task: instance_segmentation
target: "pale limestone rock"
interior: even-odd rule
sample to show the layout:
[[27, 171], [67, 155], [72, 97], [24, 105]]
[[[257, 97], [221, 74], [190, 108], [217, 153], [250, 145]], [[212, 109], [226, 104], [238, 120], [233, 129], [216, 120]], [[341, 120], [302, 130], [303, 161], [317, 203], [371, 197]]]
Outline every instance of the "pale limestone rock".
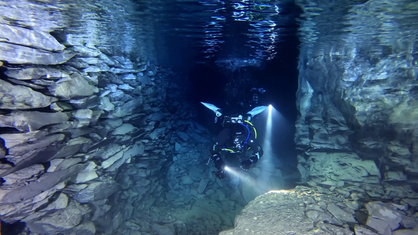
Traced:
[[[81, 162], [83, 160], [80, 158], [71, 157], [73, 158], [68, 158], [64, 159], [55, 167], [54, 171], [57, 171], [67, 169]], [[56, 160], [61, 160], [59, 159], [53, 159]], [[49, 172], [49, 169], [48, 170]], [[52, 170], [51, 171], [52, 173]]]
[[144, 152], [145, 147], [144, 146], [142, 143], [135, 143], [135, 144], [126, 150], [125, 148], [124, 152], [123, 157], [118, 160], [107, 169], [107, 171], [114, 171], [118, 170], [119, 167], [131, 158], [135, 156], [143, 154]]
[[174, 230], [175, 231], [174, 227], [171, 225], [167, 225], [153, 224], [152, 227], [156, 234], [161, 235], [173, 235], [175, 234]]
[[405, 181], [407, 180], [407, 176], [401, 171], [386, 171], [385, 174], [385, 180], [388, 181]]
[[336, 205], [332, 203], [327, 206], [327, 210], [336, 218], [339, 220], [349, 223], [356, 223], [358, 222], [354, 219], [353, 214], [350, 213], [342, 209]]
[[393, 235], [418, 235], [418, 231], [410, 229], [400, 229], [395, 231], [394, 230]]
[[103, 162], [102, 162], [101, 166], [105, 169], [109, 167], [118, 160], [122, 158], [124, 153], [123, 149], [122, 151], [121, 151], [117, 153], [113, 156], [109, 158]]
[[40, 131], [32, 131], [34, 132], [20, 133], [14, 133], [6, 134], [8, 133], [0, 134], [0, 138], [2, 138], [5, 142], [5, 147], [7, 148], [11, 148], [18, 145], [26, 143], [30, 140], [36, 139], [37, 134], [38, 135], [42, 135], [40, 133]]
[[134, 76], [132, 73], [128, 73], [130, 74], [127, 74], [121, 77], [124, 79], [127, 80], [136, 80], [135, 74]]
[[55, 86], [48, 87], [48, 88], [53, 95], [59, 97], [68, 99], [80, 97], [90, 96], [98, 92], [98, 88], [88, 83], [87, 80], [80, 74], [78, 73], [74, 73], [71, 75], [71, 79], [67, 79], [62, 81], [60, 80], [57, 81]]
[[369, 229], [364, 226], [362, 226], [357, 224], [354, 226], [355, 234], [374, 235], [379, 235], [379, 234], [375, 232], [370, 229]]
[[106, 96], [112, 92], [110, 89], [107, 89], [103, 91], [102, 92], [100, 95], [100, 97], [105, 97]]
[[70, 48], [69, 49], [75, 53], [76, 53], [78, 57], [96, 57], [102, 54], [97, 48], [87, 47], [83, 46], [79, 46], [75, 45]]
[[206, 188], [209, 181], [208, 180], [204, 178], [205, 179], [201, 179], [201, 180], [198, 187], [197, 192], [201, 194], [203, 193]]
[[142, 104], [142, 101], [140, 100], [135, 99], [127, 102], [120, 107], [120, 106], [115, 108], [115, 110], [110, 113], [108, 117], [111, 118], [118, 118], [127, 116], [131, 114], [132, 114], [133, 110], [135, 110], [140, 111], [141, 109], [140, 108]]
[[133, 132], [137, 130], [137, 128], [132, 125], [128, 123], [126, 123], [118, 127], [113, 131], [113, 135], [125, 135]]
[[25, 143], [9, 148], [9, 155], [19, 156], [30, 155], [29, 153], [32, 152], [38, 152], [54, 144], [60, 143], [65, 139], [65, 135], [63, 134], [56, 134], [44, 136], [45, 132], [36, 137], [30, 139]]
[[359, 182], [380, 183], [380, 172], [376, 165], [374, 161], [368, 160], [361, 160], [358, 156], [354, 154], [336, 153], [331, 153], [311, 152], [311, 156], [309, 161], [311, 166], [310, 171], [310, 176], [320, 177], [336, 181], [350, 181]]
[[17, 44], [32, 47], [50, 51], [59, 51], [64, 50], [65, 47], [59, 43], [56, 39], [49, 34], [41, 31], [13, 26], [4, 24], [0, 24], [0, 38], [7, 38], [9, 43]]
[[88, 166], [76, 176], [75, 182], [76, 184], [83, 183], [84, 183], [93, 179], [97, 178], [98, 176], [95, 171], [96, 166], [98, 166], [92, 161], [91, 160], [88, 164]]
[[35, 111], [15, 111], [6, 116], [0, 116], [0, 126], [5, 127], [13, 127], [19, 130], [26, 131], [34, 131], [39, 129], [44, 126], [49, 125], [61, 123], [69, 120], [69, 116], [67, 114], [58, 112], [54, 113], [47, 113]]
[[50, 173], [46, 173], [41, 176], [36, 182], [32, 182], [31, 184], [20, 187], [15, 189], [7, 190], [7, 194], [0, 200], [1, 203], [13, 203], [32, 198], [38, 197], [48, 190], [52, 188], [58, 184], [63, 182], [67, 180], [72, 176], [78, 173], [84, 169], [87, 165], [77, 165], [67, 169]]
[[120, 68], [116, 68], [112, 67], [109, 71], [115, 74], [133, 73], [137, 71], [133, 69]]
[[120, 186], [115, 182], [112, 180], [105, 180], [107, 181], [91, 182], [87, 187], [80, 191], [79, 192], [78, 194], [74, 195], [74, 199], [79, 202], [81, 203], [85, 203], [104, 199], [108, 198], [111, 195], [118, 190], [119, 190]]
[[[106, 111], [111, 111], [115, 109], [115, 105], [111, 103], [109, 97], [101, 97], [101, 108]], [[110, 94], [110, 91], [109, 92]]]
[[[65, 182], [60, 182], [62, 183], [59, 183], [53, 187], [49, 189], [44, 191], [32, 198], [31, 202], [36, 205], [39, 206], [44, 203], [45, 198], [46, 199], [54, 193], [64, 188], [66, 184]], [[34, 209], [38, 208], [34, 206], [35, 207]]]
[[88, 64], [92, 64], [94, 65], [99, 63], [99, 58], [95, 57], [78, 57], [76, 58]]
[[74, 118], [79, 119], [91, 119], [93, 115], [93, 111], [89, 109], [79, 109], [73, 114]]
[[35, 164], [35, 165], [30, 166], [7, 175], [3, 177], [2, 178], [6, 181], [2, 184], [7, 185], [11, 185], [16, 183], [23, 182], [30, 179], [35, 176], [39, 175], [40, 173], [44, 171], [44, 169], [43, 165], [39, 164]]
[[99, 56], [100, 60], [101, 60], [108, 65], [112, 66], [116, 65], [116, 63], [113, 59], [109, 58], [106, 54], [102, 53]]
[[83, 70], [84, 73], [95, 73], [102, 72], [101, 68], [100, 68], [96, 66], [90, 66], [84, 69]]
[[122, 125], [123, 123], [123, 119], [121, 118], [116, 118], [112, 119], [107, 119], [103, 122], [109, 129], [113, 129], [118, 127]]
[[74, 228], [75, 234], [90, 235], [94, 235], [96, 234], [96, 230], [95, 226], [93, 222], [86, 222], [88, 223], [81, 224]]
[[20, 80], [45, 79], [51, 79], [55, 80], [63, 78], [70, 78], [70, 76], [67, 72], [63, 70], [50, 67], [43, 66], [36, 66], [38, 67], [33, 67], [13, 68], [9, 68], [5, 72], [5, 74], [9, 77]]
[[367, 221], [367, 225], [377, 230], [381, 234], [391, 234], [391, 230], [392, 231], [399, 227], [400, 222], [401, 223], [403, 215], [398, 211], [397, 211], [395, 207], [390, 204], [377, 201], [374, 202], [370, 202], [365, 205], [369, 213], [369, 216]]
[[53, 210], [66, 208], [68, 204], [69, 199], [68, 198], [66, 194], [62, 193], [60, 193], [57, 199], [47, 206], [44, 210]]
[[134, 88], [127, 84], [122, 84], [124, 85], [119, 85], [118, 88], [122, 90], [133, 90]]
[[57, 168], [64, 160], [65, 159], [52, 159], [50, 162], [50, 166], [47, 170], [47, 172], [54, 172]]
[[182, 177], [181, 180], [182, 184], [187, 185], [194, 183], [194, 182], [190, 176], [188, 175], [186, 175]]
[[32, 221], [27, 223], [28, 228], [33, 232], [37, 233], [46, 234], [55, 234], [60, 231], [64, 231], [68, 229], [71, 229], [79, 225], [82, 220], [83, 216], [91, 211], [88, 205], [82, 205], [72, 200], [66, 208], [56, 211], [43, 217], [36, 221]]
[[125, 222], [125, 224], [129, 229], [134, 230], [140, 230], [140, 226], [139, 226], [133, 222], [132, 221], [129, 221]]
[[92, 171], [88, 172], [82, 172], [78, 173], [77, 177], [76, 178], [74, 183], [84, 183], [94, 179], [98, 178], [98, 176], [96, 172], [95, 171]]

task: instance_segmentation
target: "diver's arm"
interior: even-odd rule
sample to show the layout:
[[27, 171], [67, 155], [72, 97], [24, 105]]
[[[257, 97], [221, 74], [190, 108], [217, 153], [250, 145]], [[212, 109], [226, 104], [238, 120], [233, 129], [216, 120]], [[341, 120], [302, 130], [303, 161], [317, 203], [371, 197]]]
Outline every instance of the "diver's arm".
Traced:
[[228, 141], [231, 131], [231, 129], [223, 129], [218, 135], [216, 138], [214, 143], [210, 150], [211, 155], [211, 159], [214, 163], [216, 168], [219, 170], [215, 173], [218, 178], [222, 178], [225, 177], [224, 169], [225, 165], [220, 153], [222, 150], [222, 146]]
[[211, 155], [211, 159], [214, 163], [214, 164], [218, 171], [216, 172], [214, 172], [216, 177], [219, 177], [217, 178], [221, 179], [225, 177], [224, 167], [225, 169], [225, 163], [222, 158], [221, 159], [220, 153], [214, 153]]
[[259, 160], [263, 155], [263, 149], [259, 146], [254, 143], [255, 142], [250, 141], [250, 143], [248, 144], [254, 152], [250, 158], [246, 160], [241, 162], [241, 168], [245, 170], [247, 170], [250, 168], [259, 161]]

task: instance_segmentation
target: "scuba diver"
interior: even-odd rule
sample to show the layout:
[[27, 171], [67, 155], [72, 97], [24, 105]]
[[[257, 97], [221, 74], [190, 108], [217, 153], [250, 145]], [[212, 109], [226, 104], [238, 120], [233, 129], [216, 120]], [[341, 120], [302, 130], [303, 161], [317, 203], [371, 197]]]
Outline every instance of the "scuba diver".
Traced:
[[210, 158], [207, 165], [211, 159], [214, 163], [218, 171], [214, 172], [215, 176], [221, 179], [226, 177], [225, 169], [226, 165], [224, 160], [222, 159], [221, 152], [224, 151], [235, 154], [237, 153], [244, 157], [246, 156], [248, 151], [252, 151], [251, 157], [245, 160], [240, 159], [240, 168], [246, 171], [256, 164], [263, 155], [263, 149], [256, 143], [257, 135], [256, 129], [251, 122], [251, 119], [256, 115], [264, 111], [268, 106], [259, 106], [254, 108], [250, 111], [243, 115], [225, 116], [222, 117], [222, 110], [214, 105], [212, 104], [200, 102], [206, 107], [215, 112], [215, 124], [221, 117], [223, 129], [217, 136], [210, 150]]

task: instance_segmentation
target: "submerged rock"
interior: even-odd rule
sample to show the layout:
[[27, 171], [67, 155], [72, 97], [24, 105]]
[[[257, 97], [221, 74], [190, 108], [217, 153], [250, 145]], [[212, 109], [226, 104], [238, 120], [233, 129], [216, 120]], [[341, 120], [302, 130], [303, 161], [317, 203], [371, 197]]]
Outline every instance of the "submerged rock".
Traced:
[[64, 209], [58, 210], [39, 219], [34, 221], [27, 222], [27, 225], [31, 232], [43, 234], [55, 234], [64, 232], [70, 230], [75, 230], [81, 227], [75, 227], [81, 223], [83, 216], [91, 211], [87, 205], [82, 205], [74, 201], [71, 201], [68, 207]]
[[53, 95], [59, 97], [68, 99], [81, 97], [90, 96], [98, 92], [98, 88], [92, 85], [79, 73], [74, 73], [71, 75], [71, 79], [59, 80], [58, 80], [54, 86], [52, 86], [48, 87], [48, 88]]
[[22, 109], [30, 109], [47, 107], [53, 102], [57, 101], [58, 99], [54, 97], [50, 97], [42, 94], [42, 93], [35, 91], [30, 88], [23, 86], [13, 85], [3, 80], [0, 80], [0, 109], [9, 109], [13, 110]]
[[30, 47], [37, 48], [49, 51], [62, 51], [65, 47], [59, 43], [56, 39], [49, 34], [41, 31], [8, 25], [4, 24], [0, 24], [0, 38], [7, 38], [7, 41], [10, 43], [27, 46]]
[[58, 112], [54, 113], [49, 113], [34, 111], [26, 111], [28, 112], [20, 111], [15, 111], [8, 114], [10, 115], [0, 116], [0, 127], [11, 127], [15, 128], [19, 130], [28, 132], [37, 130], [47, 125], [56, 124], [64, 122], [69, 120], [69, 116], [67, 114]]
[[351, 223], [356, 223], [358, 222], [354, 219], [353, 215], [342, 209], [340, 207], [333, 203], [332, 203], [327, 206], [327, 210], [337, 219], [344, 222]]
[[132, 110], [137, 110], [135, 111], [140, 112], [142, 104], [142, 100], [134, 99], [136, 100], [131, 100], [127, 102], [120, 107], [116, 107], [110, 114], [109, 112], [108, 118], [118, 118], [127, 116], [132, 113]]
[[3, 51], [0, 55], [0, 60], [6, 61], [12, 64], [32, 64], [49, 65], [53, 65], [60, 64], [64, 63], [74, 56], [73, 54], [65, 52], [49, 52], [23, 46], [1, 42], [0, 43], [0, 51]]
[[87, 167], [77, 175], [74, 181], [74, 183], [78, 184], [80, 183], [84, 183], [94, 179], [98, 178], [98, 176], [95, 170], [96, 166], [97, 165], [93, 162], [89, 162]]
[[32, 183], [28, 185], [25, 185], [21, 187], [3, 192], [0, 196], [0, 203], [13, 203], [25, 200], [33, 197], [51, 188], [57, 184], [66, 180], [70, 177], [76, 174], [84, 169], [88, 165], [77, 165], [65, 170], [50, 173], [46, 173], [41, 176], [37, 181]]
[[173, 235], [175, 234], [175, 230], [172, 226], [168, 225], [154, 224], [153, 223], [152, 227], [156, 234], [161, 235]]
[[99, 49], [90, 47], [80, 46], [71, 46], [73, 47], [69, 47], [68, 50], [74, 52], [79, 57], [96, 57], [102, 54]]
[[88, 223], [81, 224], [71, 230], [74, 231], [74, 234], [91, 235], [95, 235], [96, 233], [96, 228], [93, 222], [86, 222]]
[[37, 164], [36, 165], [32, 165], [24, 169], [22, 169], [6, 176], [2, 177], [5, 182], [3, 184], [5, 185], [9, 185], [23, 183], [27, 183], [32, 181], [34, 181], [29, 179], [33, 178], [33, 177], [38, 175], [45, 170], [43, 166], [44, 165]]
[[319, 153], [311, 153], [310, 166], [310, 175], [317, 178], [338, 180], [345, 181], [358, 182], [379, 183], [381, 177], [380, 172], [376, 165], [374, 161], [366, 160], [361, 160], [358, 156], [354, 154], [338, 153]]
[[103, 110], [107, 111], [111, 111], [115, 109], [115, 105], [111, 103], [109, 98], [107, 97], [101, 97], [101, 102], [100, 106]]
[[102, 180], [104, 181], [90, 183], [87, 188], [81, 190], [78, 194], [74, 195], [74, 199], [79, 202], [81, 203], [85, 203], [89, 202], [96, 201], [107, 198], [114, 193], [119, 190], [119, 185], [115, 182], [112, 180]]
[[39, 66], [35, 67], [25, 67], [13, 68], [9, 68], [5, 72], [5, 74], [9, 77], [19, 80], [45, 79], [51, 79], [56, 80], [62, 78], [69, 78], [70, 76], [67, 72], [61, 69], [54, 68], [45, 66]]
[[73, 99], [68, 102], [73, 105], [75, 108], [80, 109], [90, 109], [96, 107], [100, 104], [100, 99], [98, 96], [94, 95], [92, 96], [80, 99]]
[[102, 162], [101, 166], [105, 169], [109, 167], [113, 164], [118, 160], [122, 158], [124, 153], [123, 151], [120, 151], [113, 156]]
[[312, 196], [305, 195], [293, 190], [283, 190], [279, 191], [272, 191], [263, 195], [259, 196], [248, 204], [242, 211], [240, 215], [236, 217], [234, 229], [221, 232], [220, 235], [233, 235], [268, 234], [302, 234], [306, 235], [323, 234], [327, 234], [331, 235], [338, 234], [352, 234], [347, 225], [334, 226], [332, 221], [328, 224], [321, 222], [327, 218], [331, 218], [330, 214], [323, 213], [322, 218], [318, 218], [320, 211], [317, 212], [317, 216], [306, 216], [306, 204], [303, 202]]
[[369, 213], [369, 216], [367, 221], [367, 225], [372, 228], [373, 228], [379, 232], [379, 234], [391, 234], [393, 230], [398, 229], [400, 224], [402, 221], [404, 216], [396, 207], [391, 204], [376, 201], [374, 202], [370, 202], [365, 205]]
[[132, 125], [128, 123], [126, 123], [118, 127], [114, 130], [112, 134], [115, 135], [125, 135], [133, 132], [137, 130], [137, 128]]

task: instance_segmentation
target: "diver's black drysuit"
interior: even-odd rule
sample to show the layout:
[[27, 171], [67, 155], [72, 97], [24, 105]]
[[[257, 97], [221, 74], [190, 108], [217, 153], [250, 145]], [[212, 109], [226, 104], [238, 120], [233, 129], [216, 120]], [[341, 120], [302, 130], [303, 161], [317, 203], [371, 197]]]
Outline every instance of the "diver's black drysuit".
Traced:
[[224, 170], [225, 164], [221, 156], [220, 151], [227, 151], [233, 153], [240, 153], [245, 155], [246, 151], [250, 150], [254, 151], [252, 155], [248, 160], [241, 161], [241, 169], [247, 170], [260, 159], [263, 154], [263, 150], [256, 142], [257, 135], [256, 130], [250, 122], [241, 118], [239, 119], [232, 117], [225, 116], [223, 122], [224, 127], [221, 132], [217, 135], [213, 145], [210, 150], [211, 158], [214, 162], [215, 166], [218, 170], [215, 174], [218, 178], [224, 178], [225, 176]]

